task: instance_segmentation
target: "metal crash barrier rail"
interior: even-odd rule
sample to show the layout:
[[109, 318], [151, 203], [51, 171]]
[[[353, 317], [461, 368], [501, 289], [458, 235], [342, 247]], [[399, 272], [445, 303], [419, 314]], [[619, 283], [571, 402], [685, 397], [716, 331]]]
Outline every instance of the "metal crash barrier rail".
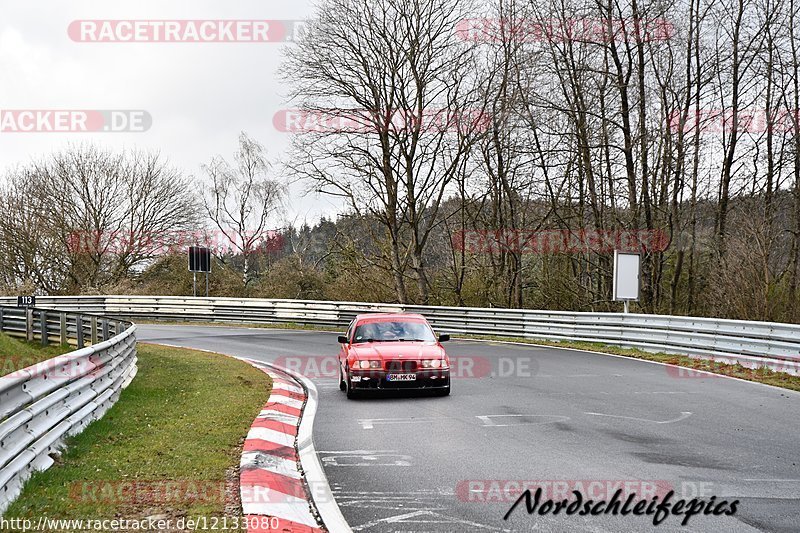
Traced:
[[38, 308], [0, 307], [0, 330], [9, 335], [46, 345], [51, 343], [75, 346], [77, 350], [22, 368], [15, 368], [15, 358], [5, 358], [12, 368], [4, 367], [0, 377], [0, 516], [20, 492], [24, 483], [34, 471], [48, 469], [54, 462], [52, 455], [62, 448], [66, 437], [80, 433], [89, 423], [100, 418], [115, 402], [136, 374], [137, 365], [135, 326], [130, 322], [115, 318]]
[[272, 299], [215, 298], [158, 296], [89, 296], [85, 297], [37, 297], [37, 305], [54, 309], [96, 313], [129, 319], [190, 321], [223, 323], [298, 324], [343, 329], [356, 314], [363, 312], [416, 312], [424, 314], [436, 329], [447, 333], [557, 341], [581, 341], [642, 350], [707, 358], [728, 362], [737, 362], [750, 367], [765, 366], [792, 373], [800, 373], [800, 325], [678, 316], [633, 314], [543, 311], [536, 310], [428, 306], [370, 303]]

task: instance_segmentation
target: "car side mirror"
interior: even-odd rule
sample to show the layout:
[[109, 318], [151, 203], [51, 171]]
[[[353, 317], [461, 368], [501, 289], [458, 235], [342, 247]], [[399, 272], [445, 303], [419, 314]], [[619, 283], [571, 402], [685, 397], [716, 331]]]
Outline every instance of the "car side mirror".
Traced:
[[448, 334], [441, 334], [439, 337], [438, 341], [441, 342], [445, 342], [450, 340], [450, 335]]
[[348, 342], [347, 336], [343, 335], [339, 335], [338, 338], [338, 342], [342, 344], [347, 344]]

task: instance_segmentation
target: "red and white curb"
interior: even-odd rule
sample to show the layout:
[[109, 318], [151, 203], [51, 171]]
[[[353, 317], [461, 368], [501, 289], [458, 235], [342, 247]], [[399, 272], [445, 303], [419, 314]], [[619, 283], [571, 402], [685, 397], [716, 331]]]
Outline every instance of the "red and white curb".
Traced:
[[312, 382], [304, 377], [263, 362], [245, 359], [249, 363], [265, 372], [272, 378], [273, 384], [271, 395], [252, 425], [245, 440], [240, 465], [240, 489], [243, 513], [247, 519], [248, 533], [275, 532], [321, 533], [328, 531], [335, 533], [351, 532], [334, 499], [313, 445], [311, 434], [317, 403], [317, 392]]

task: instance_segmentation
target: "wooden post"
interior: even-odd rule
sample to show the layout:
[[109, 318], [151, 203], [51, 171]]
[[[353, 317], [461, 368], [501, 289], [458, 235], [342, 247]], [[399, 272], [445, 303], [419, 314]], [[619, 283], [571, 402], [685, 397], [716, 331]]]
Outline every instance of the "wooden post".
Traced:
[[84, 347], [83, 324], [82, 317], [78, 314], [76, 317], [76, 331], [77, 347], [80, 349]]
[[43, 346], [47, 346], [49, 342], [48, 334], [47, 311], [45, 310], [40, 310], [39, 317], [40, 324], [41, 344]]
[[33, 341], [33, 310], [30, 308], [25, 308], [26, 328], [26, 339], [29, 343]]
[[60, 342], [62, 345], [66, 345], [68, 341], [67, 322], [67, 317], [66, 313], [62, 312], [60, 314]]

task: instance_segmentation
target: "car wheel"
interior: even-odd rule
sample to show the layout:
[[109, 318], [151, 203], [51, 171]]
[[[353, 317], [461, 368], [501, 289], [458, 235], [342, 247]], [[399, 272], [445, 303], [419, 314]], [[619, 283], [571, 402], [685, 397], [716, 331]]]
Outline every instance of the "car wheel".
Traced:
[[345, 384], [346, 396], [349, 400], [357, 397], [357, 393], [352, 387], [351, 382], [351, 378], [349, 370], [345, 373]]
[[339, 378], [339, 388], [341, 391], [345, 391], [347, 387], [347, 385], [342, 373], [342, 369], [340, 364], [339, 366], [339, 370], [338, 374]]

